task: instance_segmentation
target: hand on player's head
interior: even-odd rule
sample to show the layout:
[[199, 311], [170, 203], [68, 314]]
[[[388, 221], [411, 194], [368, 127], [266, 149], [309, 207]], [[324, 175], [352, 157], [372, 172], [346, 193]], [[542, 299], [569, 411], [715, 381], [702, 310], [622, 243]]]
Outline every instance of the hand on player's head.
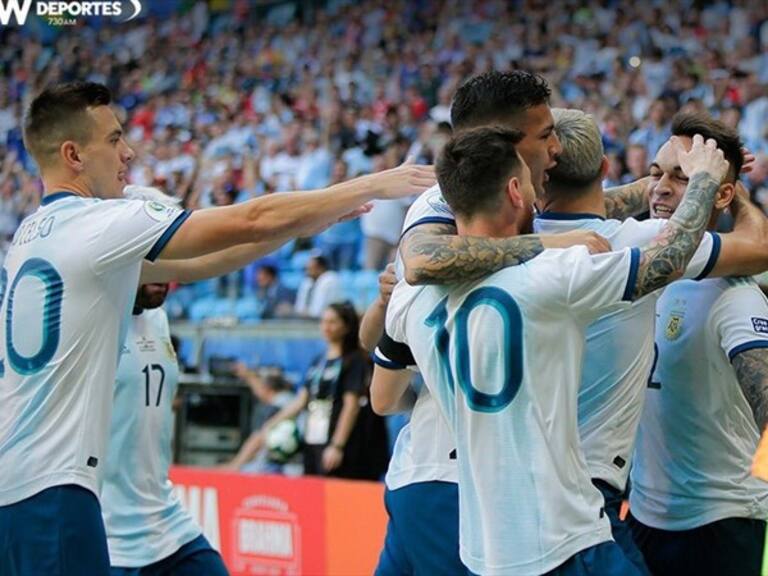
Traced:
[[720, 182], [724, 181], [728, 173], [729, 163], [725, 158], [722, 150], [718, 148], [716, 141], [710, 138], [705, 141], [701, 135], [697, 134], [693, 136], [691, 149], [686, 151], [679, 138], [673, 136], [672, 141], [677, 150], [678, 160], [683, 171], [690, 179], [695, 173], [706, 172]]

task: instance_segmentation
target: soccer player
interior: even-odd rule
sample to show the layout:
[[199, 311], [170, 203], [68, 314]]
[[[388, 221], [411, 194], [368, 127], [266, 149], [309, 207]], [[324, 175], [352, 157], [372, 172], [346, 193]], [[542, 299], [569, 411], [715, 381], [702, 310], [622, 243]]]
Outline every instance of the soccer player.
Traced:
[[[681, 281], [667, 288], [656, 306], [656, 353], [638, 433], [630, 498], [633, 533], [651, 571], [658, 575], [694, 575], [740, 576], [760, 574], [768, 508], [768, 486], [750, 475], [750, 463], [761, 433], [768, 421], [768, 303], [755, 283], [749, 277]], [[670, 146], [664, 146], [657, 154], [650, 168], [653, 184], [649, 189], [651, 212], [655, 218], [676, 218], [682, 209], [681, 199], [687, 180]], [[721, 124], [693, 116], [673, 123], [672, 133], [689, 145], [692, 133], [705, 133], [738, 150], [739, 136]], [[708, 227], [713, 228], [719, 214], [731, 204], [737, 172], [733, 166], [728, 175], [729, 188], [720, 191]]]
[[[162, 307], [168, 292], [168, 284], [146, 284], [139, 287], [119, 361], [114, 392], [114, 403], [102, 495], [102, 509], [108, 542], [112, 576], [140, 576], [144, 574], [172, 574], [221, 576], [228, 574], [221, 557], [210, 545], [193, 519], [182, 507], [172, 488], [168, 475], [171, 458], [173, 417], [172, 404], [178, 385], [178, 362], [171, 342], [167, 317]], [[175, 205], [172, 199], [156, 189], [128, 185], [124, 191], [126, 198]]]
[[211, 546], [173, 491], [168, 475], [171, 458], [173, 416], [172, 403], [176, 393], [179, 373], [176, 355], [171, 344], [167, 317], [161, 307], [168, 292], [168, 284], [146, 284], [139, 287], [117, 371], [111, 429], [102, 496], [102, 510], [107, 534], [112, 576], [134, 576], [162, 574], [210, 576], [223, 576], [228, 573], [219, 554]]
[[[626, 575], [638, 573], [611, 541], [609, 520], [603, 516], [601, 493], [593, 487], [580, 449], [576, 418], [576, 400], [586, 324], [597, 317], [653, 291], [681, 275], [699, 243], [720, 181], [728, 166], [714, 142], [697, 138], [691, 152], [679, 151], [681, 163], [691, 178], [682, 211], [646, 246], [591, 257], [584, 247], [550, 251], [520, 266], [505, 269], [480, 281], [469, 281], [450, 287], [413, 287], [401, 282], [394, 291], [387, 314], [387, 334], [378, 349], [389, 361], [407, 352], [400, 344], [410, 348], [425, 381], [451, 425], [458, 457], [462, 561], [478, 574], [584, 574], [584, 564], [593, 566], [593, 573]], [[514, 148], [522, 134], [501, 128], [481, 128], [460, 133], [445, 148], [437, 167], [441, 190], [457, 217], [459, 234], [497, 237], [512, 236], [530, 228], [534, 192], [529, 170]]]
[[430, 167], [405, 166], [318, 191], [274, 195], [238, 205], [189, 213], [159, 204], [120, 200], [128, 166], [134, 155], [111, 108], [109, 91], [99, 84], [75, 82], [47, 88], [32, 101], [24, 122], [24, 140], [40, 169], [45, 192], [41, 207], [22, 222], [13, 239], [0, 275], [1, 315], [7, 328], [0, 333], [0, 471], [0, 574], [108, 574], [109, 568], [107, 545], [98, 501], [110, 421], [113, 386], [120, 345], [124, 337], [143, 260], [192, 258], [246, 243], [284, 240], [330, 223], [376, 197], [398, 197], [419, 192], [434, 182]]
[[[385, 500], [390, 517], [385, 543], [377, 570], [379, 576], [406, 572], [451, 574], [464, 570], [458, 555], [458, 510], [454, 445], [447, 427], [426, 387], [420, 387], [415, 402], [408, 403], [411, 374], [381, 369], [376, 371], [371, 387], [372, 405], [382, 415], [413, 407], [410, 421], [398, 436], [386, 479]], [[413, 281], [447, 282], [476, 278], [533, 258], [546, 247], [566, 247], [584, 242], [592, 252], [607, 251], [611, 246], [591, 230], [568, 235], [497, 238], [457, 236], [453, 213], [437, 186], [421, 195], [406, 215], [397, 266], [398, 272]], [[525, 135], [519, 146], [521, 157], [533, 166], [535, 187], [539, 188], [560, 149], [548, 104], [550, 90], [542, 77], [523, 71], [491, 72], [472, 78], [458, 90], [451, 111], [455, 130], [500, 123], [523, 131]], [[361, 327], [363, 341], [377, 342], [383, 332], [386, 304], [381, 298], [366, 311]], [[431, 512], [434, 508], [441, 510], [441, 534], [436, 536]], [[612, 210], [626, 200], [607, 199]], [[628, 197], [645, 199], [632, 190]]]
[[[579, 429], [586, 460], [594, 483], [604, 495], [614, 538], [633, 562], [647, 574], [642, 557], [634, 542], [628, 524], [619, 520], [621, 503], [625, 492], [637, 428], [642, 410], [653, 354], [655, 303], [661, 293], [657, 292], [634, 303], [630, 309], [613, 313], [589, 325], [579, 396]], [[592, 230], [604, 236], [615, 250], [647, 243], [663, 228], [665, 220], [606, 220], [601, 182], [608, 168], [598, 127], [591, 117], [578, 110], [554, 109], [555, 127], [563, 150], [545, 185], [545, 193], [539, 202], [547, 209], [535, 219], [534, 229], [544, 234], [579, 230]], [[683, 277], [698, 279], [737, 272], [747, 275], [768, 268], [768, 240], [763, 233], [753, 236], [754, 229], [767, 228], [766, 220], [755, 206], [740, 203], [737, 218], [737, 232], [720, 236], [713, 232], [707, 233], [687, 268]], [[690, 128], [687, 133], [700, 132], [715, 139], [734, 171], [738, 171], [743, 159], [738, 141], [724, 140], [706, 130], [712, 121], [699, 117], [697, 130]], [[730, 198], [733, 193], [733, 182], [725, 182], [718, 192], [719, 198]], [[690, 125], [695, 118], [690, 115], [677, 115], [674, 126]], [[751, 225], [751, 220], [758, 220], [758, 226]], [[670, 142], [665, 145], [671, 150], [674, 145]]]

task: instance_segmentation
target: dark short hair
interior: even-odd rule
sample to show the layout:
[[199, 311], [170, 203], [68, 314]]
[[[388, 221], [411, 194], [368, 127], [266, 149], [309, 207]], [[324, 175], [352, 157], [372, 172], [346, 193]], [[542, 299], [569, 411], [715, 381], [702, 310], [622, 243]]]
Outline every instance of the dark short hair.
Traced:
[[463, 84], [456, 92], [451, 108], [451, 119], [454, 130], [460, 130], [490, 124], [501, 124], [524, 111], [537, 105], [548, 104], [551, 92], [545, 79], [537, 74], [522, 70], [514, 70], [506, 72], [491, 71], [475, 76]]
[[678, 113], [672, 118], [671, 135], [691, 137], [699, 133], [706, 140], [711, 138], [715, 140], [718, 146], [723, 152], [725, 158], [729, 163], [728, 182], [734, 182], [740, 173], [743, 163], [742, 148], [743, 144], [738, 133], [721, 122], [704, 113]]
[[109, 89], [101, 84], [90, 82], [75, 81], [55, 85], [45, 89], [32, 100], [24, 120], [24, 143], [39, 165], [45, 165], [55, 156], [63, 142], [70, 140], [83, 144], [87, 143], [91, 137], [91, 123], [85, 115], [86, 110], [91, 107], [109, 105], [112, 99]]
[[500, 201], [500, 193], [511, 176], [519, 173], [522, 162], [515, 147], [525, 135], [521, 131], [497, 126], [476, 128], [460, 132], [445, 145], [436, 165], [437, 179], [444, 198], [456, 214], [468, 217], [481, 213], [487, 213], [496, 209]]
[[330, 264], [328, 258], [321, 254], [317, 254], [312, 256], [311, 258], [314, 262], [325, 270], [330, 269]]
[[272, 264], [263, 264], [259, 266], [259, 269], [266, 272], [273, 277], [277, 278], [278, 274], [278, 270], [276, 266]]

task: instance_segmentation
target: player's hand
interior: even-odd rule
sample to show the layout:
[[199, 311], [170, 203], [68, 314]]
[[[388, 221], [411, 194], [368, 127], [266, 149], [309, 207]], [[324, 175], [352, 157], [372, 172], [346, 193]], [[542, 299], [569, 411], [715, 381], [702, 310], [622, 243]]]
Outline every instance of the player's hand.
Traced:
[[752, 476], [768, 482], [768, 428], [762, 435], [752, 462], [751, 471]]
[[395, 168], [376, 173], [369, 176], [375, 191], [375, 197], [385, 199], [394, 199], [418, 194], [435, 185], [436, 179], [434, 166], [417, 165], [413, 164], [413, 159], [409, 158], [401, 165]]
[[394, 263], [388, 263], [384, 271], [380, 273], [378, 278], [379, 286], [379, 298], [381, 303], [386, 306], [390, 299], [395, 286], [397, 283], [397, 278], [395, 272], [395, 267]]
[[756, 157], [747, 147], [742, 147], [741, 150], [743, 160], [741, 169], [740, 173], [745, 174], [750, 172], [754, 169], [756, 162]]
[[324, 450], [322, 456], [322, 461], [323, 467], [326, 472], [331, 472], [341, 465], [343, 458], [343, 450], [333, 445], [328, 445]]
[[725, 178], [730, 164], [725, 158], [722, 150], [718, 148], [715, 140], [710, 138], [705, 141], [701, 135], [697, 134], [693, 138], [693, 143], [690, 150], [686, 151], [680, 140], [676, 137], [672, 137], [673, 143], [677, 149], [678, 160], [685, 175], [691, 178], [695, 173], [706, 172], [721, 183]]
[[558, 234], [542, 235], [540, 238], [544, 248], [568, 248], [574, 246], [581, 245], [586, 246], [590, 254], [596, 254], [609, 252], [613, 249], [607, 239], [593, 231], [581, 230], [575, 230]]

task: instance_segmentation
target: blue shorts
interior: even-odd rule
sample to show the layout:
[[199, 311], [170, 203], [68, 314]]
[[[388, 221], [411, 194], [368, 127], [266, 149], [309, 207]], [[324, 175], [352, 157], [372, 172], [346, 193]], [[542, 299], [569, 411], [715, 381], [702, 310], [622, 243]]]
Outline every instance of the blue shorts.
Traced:
[[642, 552], [648, 565], [656, 576], [757, 576], [762, 573], [763, 557], [766, 534], [766, 521], [746, 518], [727, 518], [688, 530], [678, 531], [668, 531], [655, 528], [643, 524], [630, 515], [629, 523], [638, 546]]
[[643, 556], [635, 542], [630, 525], [628, 521], [621, 521], [619, 516], [624, 495], [614, 487], [601, 480], [593, 479], [593, 484], [600, 490], [604, 497], [605, 503], [605, 510], [610, 520], [613, 538], [621, 548], [627, 558], [638, 570], [644, 576], [651, 576], [651, 572], [646, 565]]
[[459, 558], [459, 508], [458, 485], [454, 483], [436, 481], [416, 483], [391, 491], [385, 490], [385, 504], [389, 518], [384, 546], [374, 576], [401, 576], [405, 575], [426, 576], [454, 575], [470, 574]]
[[546, 576], [638, 576], [642, 574], [626, 557], [620, 547], [614, 541], [608, 541], [588, 548], [576, 554], [563, 564], [546, 574]]
[[150, 565], [140, 568], [129, 568], [111, 567], [111, 576], [228, 576], [228, 572], [219, 553], [213, 549], [205, 537], [201, 535], [183, 546], [172, 555]]
[[98, 499], [91, 491], [77, 485], [64, 485], [46, 489], [31, 497], [13, 504], [0, 507], [0, 573], [4, 576], [70, 575], [87, 576], [109, 576], [109, 561], [106, 535]]

